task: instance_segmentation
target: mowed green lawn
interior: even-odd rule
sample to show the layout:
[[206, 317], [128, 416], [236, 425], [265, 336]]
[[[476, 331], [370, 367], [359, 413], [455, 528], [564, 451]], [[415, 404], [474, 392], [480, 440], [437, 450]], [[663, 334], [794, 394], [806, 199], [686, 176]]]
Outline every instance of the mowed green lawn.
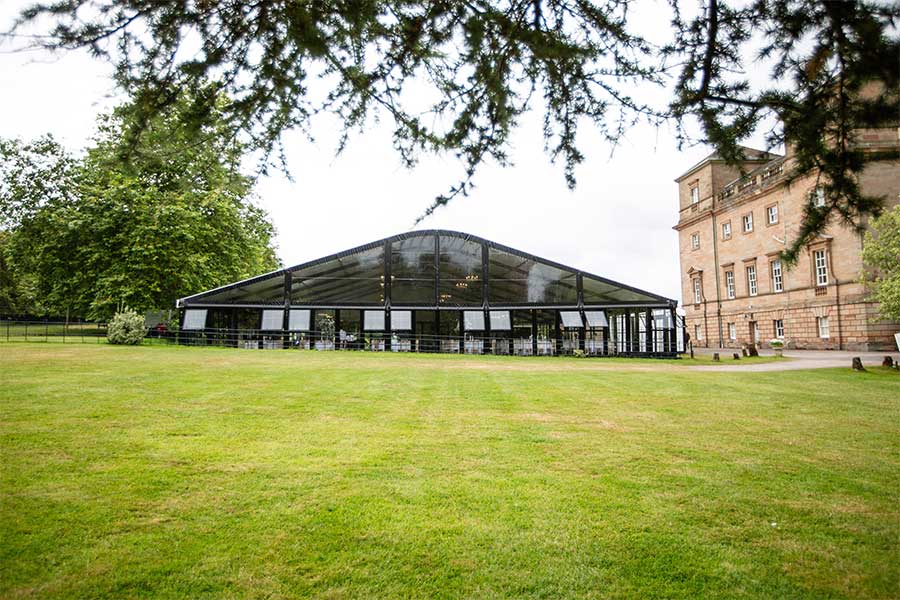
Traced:
[[887, 598], [900, 596], [900, 377], [888, 369], [741, 373], [691, 372], [681, 363], [533, 358], [426, 356], [50, 344], [0, 344], [0, 409], [2, 464], [0, 519], [0, 597], [413, 598], [447, 597]]

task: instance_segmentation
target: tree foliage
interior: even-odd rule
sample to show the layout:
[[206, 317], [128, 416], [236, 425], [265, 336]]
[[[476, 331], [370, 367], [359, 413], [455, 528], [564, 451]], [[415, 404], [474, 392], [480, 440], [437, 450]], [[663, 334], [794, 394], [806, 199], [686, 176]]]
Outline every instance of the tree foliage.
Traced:
[[75, 188], [71, 185], [78, 163], [52, 136], [45, 136], [31, 142], [0, 138], [0, 313], [17, 314], [46, 312], [47, 307], [37, 292], [37, 284], [34, 274], [16, 267], [16, 256], [28, 250], [21, 248], [21, 244], [14, 244], [14, 232], [32, 222], [40, 210], [48, 205], [61, 206], [69, 204], [73, 199], [72, 193]]
[[[0, 201], [13, 210], [7, 255], [14, 271], [35, 278], [37, 295], [52, 310], [96, 318], [109, 318], [121, 303], [139, 310], [172, 306], [176, 298], [275, 268], [278, 263], [271, 245], [273, 230], [264, 212], [252, 203], [252, 181], [238, 171], [243, 148], [221, 131], [220, 113], [214, 109], [198, 122], [191, 112], [197, 101], [193, 94], [185, 94], [137, 130], [133, 121], [143, 117], [133, 104], [124, 105], [101, 119], [95, 144], [80, 161], [61, 152], [57, 144], [42, 144], [43, 154], [27, 144], [7, 143], [5, 147], [22, 150], [4, 162], [14, 165], [34, 164], [4, 174], [15, 194], [0, 194]], [[38, 166], [59, 174], [52, 186], [60, 194], [46, 194], [47, 184], [32, 177]]]
[[[119, 84], [138, 98], [139, 126], [206, 78], [235, 100], [224, 113], [228, 126], [270, 157], [286, 129], [308, 130], [314, 116], [327, 111], [342, 119], [345, 137], [374, 118], [387, 116], [393, 127], [393, 143], [406, 165], [413, 166], [422, 152], [456, 152], [466, 167], [462, 181], [437, 198], [426, 214], [470, 188], [477, 168], [488, 159], [507, 163], [510, 134], [526, 109], [542, 111], [546, 148], [552, 160], [562, 159], [568, 185], [575, 185], [575, 167], [585, 158], [577, 137], [579, 126], [590, 122], [614, 145], [629, 126], [643, 119], [655, 123], [674, 118], [685, 141], [696, 119], [702, 127], [702, 138], [730, 161], [740, 159], [738, 146], [773, 115], [785, 124], [768, 137], [772, 146], [786, 142], [796, 151], [796, 176], [811, 169], [820, 170], [829, 201], [827, 212], [810, 212], [788, 258], [837, 217], [853, 225], [880, 209], [879, 199], [863, 195], [855, 182], [868, 157], [853, 145], [854, 130], [877, 122], [898, 121], [897, 22], [900, 6], [873, 0], [704, 0], [696, 18], [682, 14], [692, 2], [670, 0], [672, 34], [669, 43], [650, 42], [633, 16], [636, 0], [469, 0], [364, 0], [356, 2], [300, 2], [281, 0], [254, 3], [163, 0], [70, 0], [40, 3], [22, 13], [16, 27], [20, 31], [32, 25], [45, 35], [36, 44], [52, 50], [84, 48], [115, 65]], [[637, 96], [673, 84], [671, 103], [652, 107]], [[766, 83], [759, 86], [749, 74], [768, 67]], [[874, 96], [860, 93], [873, 80], [884, 84]], [[195, 112], [199, 119], [211, 104], [198, 101]]]
[[873, 299], [880, 303], [880, 317], [885, 320], [900, 321], [900, 204], [873, 221], [872, 231], [867, 232], [864, 242], [863, 259], [866, 269], [863, 280], [872, 292]]
[[[784, 256], [794, 263], [803, 247], [837, 219], [862, 231], [867, 216], [880, 214], [883, 198], [863, 194], [857, 181], [868, 160], [897, 159], [897, 151], [886, 155], [869, 153], [856, 141], [861, 129], [900, 125], [900, 72], [897, 68], [900, 44], [896, 28], [900, 5], [860, 0], [832, 1], [810, 0], [756, 0], [746, 4], [709, 0], [703, 13], [688, 23], [676, 18], [676, 27], [683, 34], [670, 51], [687, 58], [676, 88], [677, 96], [672, 106], [675, 117], [694, 114], [702, 124], [707, 138], [727, 160], [741, 160], [739, 142], [754, 133], [763, 118], [773, 114], [782, 125], [768, 133], [769, 146], [784, 144], [793, 150], [794, 165], [789, 179], [815, 172], [826, 198], [825, 208], [808, 207], [799, 231]], [[749, 78], [756, 57], [772, 65], [766, 85], [754, 85]], [[762, 43], [753, 39], [762, 34]]]
[[8, 256], [11, 232], [0, 229], [0, 314], [24, 314], [30, 312], [44, 312], [38, 300], [35, 291], [34, 279], [27, 274], [21, 273], [13, 269]]

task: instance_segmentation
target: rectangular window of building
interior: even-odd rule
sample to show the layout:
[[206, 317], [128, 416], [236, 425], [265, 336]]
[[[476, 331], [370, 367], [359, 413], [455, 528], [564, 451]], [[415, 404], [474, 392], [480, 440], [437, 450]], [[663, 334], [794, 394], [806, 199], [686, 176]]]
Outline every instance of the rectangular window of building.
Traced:
[[696, 184], [690, 188], [691, 198], [691, 204], [694, 205], [698, 204], [700, 200], [699, 193], [699, 188]]
[[701, 283], [699, 278], [695, 278], [693, 281], [694, 301], [695, 304], [700, 304], [702, 297]]
[[817, 322], [818, 334], [820, 338], [826, 339], [830, 337], [829, 320], [827, 316], [825, 317], [817, 317]]
[[728, 323], [728, 330], [729, 340], [736, 340], [736, 327], [735, 323], [731, 322], [732, 323]]
[[726, 287], [727, 295], [728, 299], [735, 299], [735, 288], [734, 271], [728, 271], [725, 273]]
[[753, 213], [748, 213], [742, 217], [742, 224], [744, 233], [748, 233], [753, 231]]
[[756, 296], [758, 292], [756, 268], [755, 265], [750, 265], [746, 267], [747, 280], [748, 292], [750, 296]]
[[814, 253], [814, 260], [816, 283], [817, 286], [824, 286], [828, 284], [828, 278], [826, 258], [826, 251], [824, 250], [816, 250]]
[[768, 206], [766, 210], [767, 222], [769, 225], [778, 224], [778, 208], [777, 204], [775, 205]]
[[775, 293], [779, 293], [783, 291], [783, 276], [781, 263], [780, 259], [776, 259], [771, 262], [771, 273], [773, 285], [773, 290]]
[[702, 336], [702, 328], [700, 324], [695, 324], [694, 327], [694, 338], [699, 341], [703, 339]]
[[691, 237], [691, 241], [692, 249], [696, 250], [700, 248], [700, 238], [699, 233], [694, 233]]
[[731, 238], [731, 222], [729, 221], [722, 224], [722, 236], [725, 241]]
[[820, 208], [825, 207], [825, 189], [821, 186], [817, 186], [811, 193], [813, 203], [815, 207]]
[[776, 338], [784, 338], [784, 324], [782, 319], [778, 319], [773, 321], [773, 328], [774, 334]]

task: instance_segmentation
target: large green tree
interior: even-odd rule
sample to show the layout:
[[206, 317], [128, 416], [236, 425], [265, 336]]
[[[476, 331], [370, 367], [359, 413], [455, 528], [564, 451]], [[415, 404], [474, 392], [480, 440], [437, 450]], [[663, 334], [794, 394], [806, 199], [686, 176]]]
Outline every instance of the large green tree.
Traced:
[[880, 303], [880, 317], [885, 320], [900, 321], [900, 204], [875, 220], [871, 231], [867, 232], [864, 243], [863, 260], [866, 268], [863, 279], [871, 291], [873, 299]]
[[[788, 142], [797, 153], [795, 176], [817, 168], [829, 201], [825, 210], [810, 210], [788, 258], [836, 218], [857, 226], [881, 208], [880, 199], [861, 194], [856, 177], [870, 158], [852, 143], [855, 129], [898, 120], [899, 4], [875, 0], [669, 0], [668, 7], [656, 5], [653, 19], [672, 22], [670, 41], [650, 41], [643, 33], [647, 23], [634, 20], [636, 0], [362, 0], [350, 2], [271, 0], [264, 2], [153, 0], [69, 0], [39, 3], [23, 12], [14, 30], [41, 34], [34, 45], [52, 50], [85, 49], [115, 64], [119, 84], [141, 97], [141, 110], [148, 116], [173, 102], [179, 91], [209, 77], [234, 99], [225, 115], [231, 127], [267, 153], [277, 149], [282, 131], [293, 128], [308, 129], [315, 114], [331, 112], [343, 119], [345, 135], [365, 125], [371, 116], [386, 116], [394, 128], [394, 144], [408, 166], [423, 152], [455, 152], [462, 158], [466, 173], [459, 184], [437, 198], [426, 214], [468, 188], [479, 165], [489, 158], [505, 164], [511, 132], [527, 109], [543, 111], [546, 145], [552, 160], [562, 159], [568, 184], [574, 185], [574, 168], [585, 157], [576, 135], [583, 124], [592, 122], [613, 145], [628, 126], [643, 119], [656, 123], [674, 118], [684, 140], [699, 121], [703, 139], [732, 161], [740, 159], [739, 144], [776, 116], [785, 125], [768, 136], [772, 146]], [[641, 99], [653, 96], [654, 87], [671, 86], [671, 101], [654, 107]], [[859, 93], [874, 80], [884, 84], [876, 94]], [[763, 83], [749, 75], [763, 70], [768, 74]]]
[[[107, 319], [121, 303], [138, 310], [172, 307], [176, 298], [278, 267], [272, 244], [273, 229], [264, 212], [252, 202], [252, 180], [239, 172], [244, 148], [226, 133], [220, 115], [227, 102], [202, 87], [197, 93], [185, 93], [136, 129], [134, 120], [145, 118], [132, 102], [101, 119], [95, 144], [80, 161], [64, 155], [56, 144], [6, 142], [0, 205], [7, 208], [8, 241], [6, 253], [14, 273], [35, 280], [37, 297], [48, 309]], [[58, 174], [48, 194], [48, 182], [35, 177], [36, 163]], [[202, 119], [196, 119], [193, 111], [201, 95], [211, 106]]]
[[32, 272], [16, 267], [17, 257], [24, 255], [22, 260], [29, 260], [26, 248], [14, 243], [14, 231], [23, 236], [41, 209], [48, 206], [63, 206], [72, 201], [75, 188], [73, 183], [78, 161], [51, 136], [45, 136], [30, 142], [0, 138], [0, 313], [12, 314], [43, 313], [47, 308], [37, 291], [36, 278]]

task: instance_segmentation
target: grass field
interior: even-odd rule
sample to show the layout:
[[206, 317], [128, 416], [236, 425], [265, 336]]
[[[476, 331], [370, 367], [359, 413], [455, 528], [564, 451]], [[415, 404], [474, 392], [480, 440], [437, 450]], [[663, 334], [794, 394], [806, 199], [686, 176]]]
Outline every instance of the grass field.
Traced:
[[447, 597], [890, 598], [900, 594], [900, 375], [885, 369], [736, 373], [692, 372], [678, 362], [359, 354], [60, 344], [4, 344], [0, 346], [0, 492], [0, 597], [413, 598]]

